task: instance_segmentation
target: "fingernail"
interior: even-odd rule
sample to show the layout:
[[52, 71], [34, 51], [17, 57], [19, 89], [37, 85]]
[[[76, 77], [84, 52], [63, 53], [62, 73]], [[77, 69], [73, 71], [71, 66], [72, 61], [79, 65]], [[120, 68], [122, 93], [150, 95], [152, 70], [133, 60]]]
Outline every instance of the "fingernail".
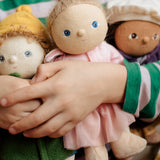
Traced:
[[6, 98], [2, 98], [0, 102], [2, 106], [5, 106], [7, 103], [7, 99]]
[[9, 128], [9, 133], [14, 134], [16, 134], [17, 133], [15, 128], [11, 128], [13, 127]]

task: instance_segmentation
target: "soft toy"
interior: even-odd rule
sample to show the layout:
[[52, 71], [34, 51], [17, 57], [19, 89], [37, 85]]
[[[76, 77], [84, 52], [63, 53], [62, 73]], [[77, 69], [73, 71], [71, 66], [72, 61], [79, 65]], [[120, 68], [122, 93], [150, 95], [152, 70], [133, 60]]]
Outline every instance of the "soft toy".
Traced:
[[[8, 75], [8, 74], [16, 76], [23, 78], [31, 78], [35, 73], [38, 67], [43, 61], [45, 53], [49, 51], [50, 45], [50, 40], [46, 28], [37, 18], [32, 15], [32, 11], [30, 7], [26, 5], [21, 5], [23, 6], [18, 7], [16, 12], [10, 15], [0, 22], [0, 75]], [[73, 151], [68, 151], [63, 147], [62, 138], [53, 139], [46, 137], [38, 139], [32, 139], [26, 138], [21, 134], [15, 135], [11, 135], [5, 130], [1, 129], [0, 132], [1, 139], [0, 150], [0, 159], [3, 160], [47, 160], [45, 159], [63, 160], [71, 155]]]
[[[118, 0], [114, 0], [109, 2], [106, 8], [107, 14], [109, 17], [108, 21], [110, 26], [109, 33], [106, 40], [116, 46], [124, 57], [130, 62], [137, 62], [142, 65], [160, 60], [160, 1], [158, 0]], [[144, 108], [140, 113], [138, 111], [135, 116], [141, 118], [137, 123], [132, 130], [133, 132], [145, 137], [148, 143], [160, 143], [160, 132], [157, 128], [160, 124], [159, 111], [158, 107], [154, 116], [155, 117], [148, 117], [146, 112], [152, 112]], [[149, 73], [146, 72], [146, 78]], [[145, 68], [142, 68], [144, 71], [145, 73]]]
[[[104, 41], [108, 28], [103, 8], [96, 0], [59, 0], [57, 4], [50, 14], [48, 21], [48, 28], [51, 36], [58, 47], [58, 48], [53, 50], [46, 55], [45, 60], [46, 63], [52, 62], [60, 60], [80, 60], [92, 62], [104, 62], [123, 63], [123, 59], [119, 52], [112, 46], [108, 44]], [[73, 129], [64, 136], [64, 144], [65, 148], [74, 150], [79, 148], [84, 147], [85, 151], [85, 156], [86, 160], [107, 160], [108, 158], [107, 152], [104, 144], [111, 142], [111, 146], [117, 151], [117, 156], [120, 158], [125, 158], [138, 153], [144, 149], [146, 145], [146, 141], [143, 139], [129, 132], [128, 126], [135, 120], [133, 115], [128, 113], [121, 110], [121, 106], [117, 104], [102, 104], [98, 107]]]

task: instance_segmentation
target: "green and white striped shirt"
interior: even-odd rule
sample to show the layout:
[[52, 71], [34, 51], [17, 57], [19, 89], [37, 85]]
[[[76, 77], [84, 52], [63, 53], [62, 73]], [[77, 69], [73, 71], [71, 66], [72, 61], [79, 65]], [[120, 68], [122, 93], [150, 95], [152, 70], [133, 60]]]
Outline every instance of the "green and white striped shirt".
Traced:
[[125, 100], [123, 108], [126, 111], [135, 114], [136, 117], [140, 117], [142, 120], [147, 121], [152, 121], [159, 116], [160, 110], [160, 61], [153, 63], [151, 63], [141, 66], [137, 63], [131, 63], [126, 60], [125, 59], [125, 64], [128, 72], [127, 81], [126, 93]]

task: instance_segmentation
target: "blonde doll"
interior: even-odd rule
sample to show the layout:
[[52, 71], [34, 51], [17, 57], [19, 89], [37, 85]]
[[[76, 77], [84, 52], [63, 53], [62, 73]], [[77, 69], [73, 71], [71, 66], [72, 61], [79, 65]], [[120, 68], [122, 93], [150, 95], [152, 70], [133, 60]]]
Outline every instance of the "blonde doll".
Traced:
[[[104, 41], [105, 36], [108, 29], [106, 20], [103, 9], [99, 3], [95, 0], [59, 0], [57, 4], [51, 13], [48, 20], [48, 27], [51, 35], [53, 39], [58, 47], [58, 49], [53, 50], [46, 56], [45, 61], [46, 63], [55, 61], [60, 60], [80, 60], [92, 62], [111, 62], [116, 63], [123, 64], [123, 58], [115, 48], [105, 42]], [[121, 106], [118, 104], [100, 104], [97, 108], [73, 129], [64, 136], [64, 144], [65, 148], [70, 149], [77, 149], [83, 147], [85, 148], [85, 152], [86, 160], [100, 159], [104, 160], [108, 159], [107, 153], [105, 148], [105, 144], [111, 142], [111, 146], [120, 153], [120, 158], [125, 158], [137, 153], [144, 149], [146, 142], [142, 139], [130, 133], [128, 127], [134, 120], [134, 116], [128, 113], [121, 110]]]

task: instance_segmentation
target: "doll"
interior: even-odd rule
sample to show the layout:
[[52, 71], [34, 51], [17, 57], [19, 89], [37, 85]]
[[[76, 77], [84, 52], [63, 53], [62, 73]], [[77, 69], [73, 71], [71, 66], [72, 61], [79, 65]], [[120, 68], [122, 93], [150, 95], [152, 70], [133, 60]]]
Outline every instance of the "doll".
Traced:
[[[10, 15], [0, 22], [0, 75], [10, 75], [19, 77], [24, 78], [31, 78], [36, 72], [38, 66], [42, 63], [44, 59], [45, 53], [49, 51], [50, 45], [50, 39], [47, 32], [46, 28], [37, 18], [32, 15], [32, 10], [28, 5], [23, 5], [18, 7], [16, 12]], [[68, 157], [73, 153], [73, 152], [65, 150], [62, 144], [62, 138], [52, 139], [47, 137], [36, 139], [31, 139], [25, 138], [22, 134], [14, 135], [9, 134], [6, 130], [0, 129], [1, 142], [0, 149], [0, 159], [3, 160], [31, 160], [29, 159], [36, 160], [43, 160], [50, 159], [59, 160], [63, 160]]]
[[[142, 0], [114, 0], [109, 2], [106, 8], [107, 14], [111, 16], [108, 21], [110, 25], [110, 29], [107, 40], [116, 46], [124, 57], [126, 59], [130, 62], [137, 62], [141, 65], [147, 64], [151, 62], [155, 62], [160, 60], [160, 0], [146, 0], [145, 2]], [[145, 137], [148, 143], [160, 143], [160, 131], [157, 129], [160, 124], [159, 112], [160, 110], [160, 104], [153, 104], [153, 110], [149, 110], [149, 108], [143, 108], [145, 109], [140, 108], [141, 112], [139, 114], [138, 107], [135, 116], [139, 118], [135, 124], [132, 129], [133, 133], [138, 133], [140, 136]], [[144, 102], [147, 107], [148, 101], [146, 97], [144, 97]], [[148, 116], [147, 112], [153, 112], [153, 117]], [[158, 99], [158, 93], [150, 93]], [[146, 78], [148, 73], [146, 70]], [[157, 82], [157, 88], [159, 82]], [[143, 92], [139, 94], [144, 94]], [[145, 66], [144, 69], [145, 72]]]
[[[49, 63], [60, 60], [80, 60], [96, 62], [110, 62], [123, 64], [123, 58], [115, 48], [108, 44], [104, 40], [105, 36], [108, 29], [104, 11], [101, 5], [95, 0], [59, 0], [57, 4], [50, 14], [48, 21], [48, 28], [51, 36], [56, 44], [58, 48], [53, 50], [46, 55], [45, 59], [45, 63]], [[135, 120], [133, 115], [128, 113], [121, 110], [121, 106], [117, 104], [102, 104], [99, 106], [81, 122], [76, 125], [76, 127], [69, 132], [64, 136], [64, 144], [65, 148], [70, 149], [76, 149], [84, 147], [86, 160], [107, 160], [108, 158], [107, 152], [105, 146], [106, 143], [111, 143], [117, 151], [117, 155], [119, 152], [119, 158], [126, 158], [141, 151], [145, 148], [146, 144], [145, 140], [129, 132], [128, 126]]]

